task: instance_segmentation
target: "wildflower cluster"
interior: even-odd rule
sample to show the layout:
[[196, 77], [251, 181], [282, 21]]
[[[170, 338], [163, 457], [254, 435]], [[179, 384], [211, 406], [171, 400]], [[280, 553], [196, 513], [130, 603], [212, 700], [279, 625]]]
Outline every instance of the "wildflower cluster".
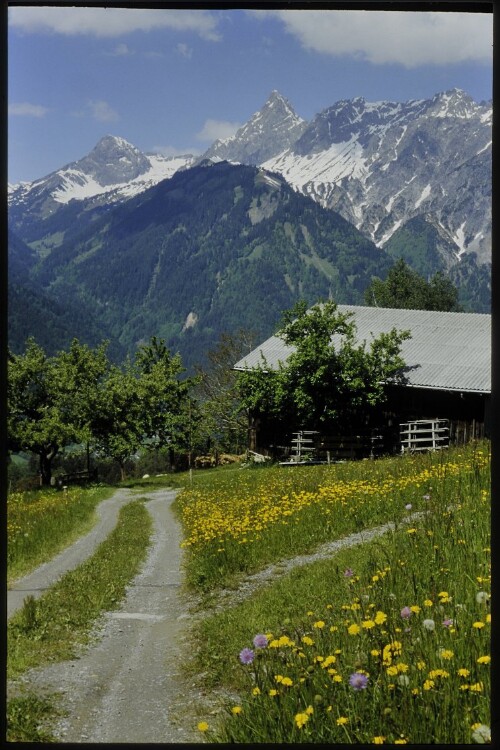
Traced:
[[278, 468], [266, 470], [266, 484], [255, 486], [254, 477], [243, 473], [220, 481], [214, 488], [196, 487], [184, 490], [178, 499], [184, 533], [183, 547], [189, 548], [188, 577], [191, 559], [196, 558], [197, 573], [203, 565], [203, 574], [191, 577], [191, 583], [197, 584], [201, 578], [207, 587], [221, 581], [225, 574], [267, 561], [271, 555], [281, 556], [292, 546], [299, 553], [324, 541], [352, 532], [371, 524], [403, 518], [428, 506], [428, 487], [439, 484], [444, 476], [448, 482], [457, 481], [462, 472], [484, 460], [476, 454], [458, 461], [450, 459], [443, 461], [408, 458], [403, 465], [394, 459], [364, 468], [363, 477], [343, 466], [318, 467], [316, 483], [311, 481], [310, 469], [294, 469], [293, 475]]
[[[453, 466], [440, 483], [447, 501], [435, 505], [430, 513], [422, 515], [411, 529], [404, 528], [362, 550], [345, 550], [329, 564], [331, 599], [321, 607], [288, 620], [289, 624], [251, 637], [229, 661], [243, 673], [237, 713], [228, 705], [227, 720], [212, 729], [211, 739], [220, 742], [299, 742], [401, 744], [462, 744], [490, 742], [490, 554], [488, 490], [468, 478], [464, 465], [461, 470], [464, 491], [450, 496], [447, 481], [454, 471]], [[439, 489], [435, 479], [431, 488], [423, 502], [430, 503]]]

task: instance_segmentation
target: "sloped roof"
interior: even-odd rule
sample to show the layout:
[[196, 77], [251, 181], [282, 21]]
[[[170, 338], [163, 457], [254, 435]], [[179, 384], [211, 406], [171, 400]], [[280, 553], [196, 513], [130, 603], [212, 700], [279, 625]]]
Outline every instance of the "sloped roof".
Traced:
[[[338, 305], [339, 312], [351, 312], [356, 326], [356, 335], [359, 342], [366, 340], [367, 345], [382, 332], [389, 332], [392, 328], [411, 331], [411, 338], [402, 343], [401, 354], [408, 368], [408, 386], [431, 389], [483, 393], [491, 393], [491, 314], [482, 314], [395, 309], [345, 305]], [[234, 369], [238, 370], [253, 369], [262, 363], [261, 354], [265, 357], [269, 369], [277, 369], [279, 361], [285, 362], [293, 349], [276, 336], [272, 336], [235, 364]], [[337, 334], [331, 339], [334, 345], [341, 340]]]

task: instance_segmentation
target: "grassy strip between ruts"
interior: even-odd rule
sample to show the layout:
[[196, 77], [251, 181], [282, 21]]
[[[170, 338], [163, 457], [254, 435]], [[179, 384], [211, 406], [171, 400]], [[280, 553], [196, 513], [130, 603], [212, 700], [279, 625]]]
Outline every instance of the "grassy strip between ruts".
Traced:
[[[197, 649], [191, 669], [204, 674], [206, 687], [218, 686], [238, 695], [215, 716], [205, 716], [198, 726], [210, 742], [430, 744], [465, 744], [488, 741], [490, 721], [490, 513], [489, 464], [483, 447], [471, 463], [469, 450], [452, 452], [448, 456], [457, 469], [432, 478], [432, 494], [422, 487], [425, 512], [411, 527], [403, 527], [369, 543], [340, 551], [333, 558], [298, 568], [242, 603], [212, 616], [197, 626], [193, 643]], [[399, 495], [399, 501], [408, 506], [415, 498], [412, 486], [410, 496]]]
[[96, 519], [95, 510], [98, 504], [115, 492], [117, 488], [97, 486], [87, 488], [72, 487], [65, 493], [52, 488], [26, 492], [18, 492], [10, 493], [7, 499], [7, 529], [8, 537], [7, 556], [8, 582], [14, 580], [28, 573], [40, 564], [51, 558], [56, 554], [92, 528]]
[[[102, 612], [116, 609], [125, 595], [126, 587], [137, 573], [147, 554], [152, 528], [152, 519], [141, 499], [132, 501], [121, 509], [117, 525], [107, 539], [101, 543], [94, 555], [76, 569], [67, 573], [39, 601], [29, 596], [22, 609], [10, 619], [7, 630], [8, 657], [7, 662], [7, 677], [13, 679], [29, 669], [52, 662], [73, 658], [78, 646], [88, 642], [91, 627]], [[46, 725], [49, 710], [46, 702], [28, 694], [13, 698], [8, 705], [8, 742], [47, 741], [47, 732], [35, 728]], [[51, 706], [55, 714], [57, 707]]]

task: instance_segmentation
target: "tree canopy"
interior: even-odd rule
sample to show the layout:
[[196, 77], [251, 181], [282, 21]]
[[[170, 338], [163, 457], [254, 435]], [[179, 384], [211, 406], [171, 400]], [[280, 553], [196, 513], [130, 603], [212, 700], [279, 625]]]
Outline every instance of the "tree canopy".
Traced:
[[121, 367], [110, 363], [106, 354], [107, 342], [93, 350], [74, 339], [69, 349], [49, 358], [34, 339], [28, 339], [25, 354], [8, 354], [8, 447], [11, 452], [28, 451], [38, 455], [42, 484], [50, 484], [53, 460], [64, 447], [74, 443], [90, 443], [97, 454], [111, 458], [119, 464], [123, 479], [126, 460], [143, 446], [148, 449], [169, 444], [173, 449], [188, 446], [191, 411], [188, 393], [191, 381], [181, 379], [183, 368], [179, 355], [171, 355], [164, 342], [153, 337], [150, 344], [139, 348], [135, 362], [128, 361]]
[[384, 385], [388, 383], [401, 382], [404, 378], [404, 362], [400, 355], [401, 343], [410, 336], [409, 332], [392, 330], [373, 339], [369, 344], [356, 341], [356, 326], [351, 313], [341, 313], [334, 302], [330, 301], [316, 305], [308, 310], [306, 303], [302, 301], [284, 314], [282, 324], [277, 334], [292, 350], [291, 355], [274, 370], [270, 368], [264, 358], [260, 367], [239, 373], [238, 380], [243, 405], [255, 414], [265, 414], [286, 422], [294, 429], [344, 428], [364, 421], [374, 407], [385, 399]]
[[463, 310], [458, 301], [458, 290], [453, 284], [442, 272], [438, 272], [427, 281], [409, 266], [401, 257], [395, 263], [389, 271], [385, 280], [374, 277], [365, 292], [365, 302], [370, 306], [384, 307], [400, 309], [416, 309], [459, 312]]

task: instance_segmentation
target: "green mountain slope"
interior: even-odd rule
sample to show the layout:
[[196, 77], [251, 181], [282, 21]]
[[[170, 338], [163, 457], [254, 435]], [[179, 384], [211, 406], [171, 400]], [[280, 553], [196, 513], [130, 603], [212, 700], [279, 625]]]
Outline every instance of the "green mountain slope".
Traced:
[[95, 219], [90, 226], [60, 228], [64, 235], [62, 243], [39, 257], [31, 272], [31, 279], [54, 298], [79, 300], [85, 308], [89, 307], [124, 348], [132, 353], [138, 344], [155, 335], [165, 338], [171, 348], [181, 351], [186, 365], [201, 361], [221, 332], [247, 328], [264, 337], [272, 333], [284, 309], [290, 308], [297, 299], [305, 298], [309, 304], [329, 296], [339, 303], [363, 303], [363, 292], [373, 275], [385, 276], [391, 262], [388, 256], [337, 214], [293, 191], [282, 178], [255, 168], [222, 162], [209, 166], [200, 166], [182, 172]]
[[459, 290], [459, 301], [467, 312], [491, 312], [491, 264], [478, 264], [475, 253], [467, 253], [458, 258], [457, 253], [457, 246], [429, 216], [417, 216], [407, 222], [398, 229], [384, 245], [384, 250], [394, 259], [402, 258], [411, 267], [427, 280], [440, 270], [445, 273]]

